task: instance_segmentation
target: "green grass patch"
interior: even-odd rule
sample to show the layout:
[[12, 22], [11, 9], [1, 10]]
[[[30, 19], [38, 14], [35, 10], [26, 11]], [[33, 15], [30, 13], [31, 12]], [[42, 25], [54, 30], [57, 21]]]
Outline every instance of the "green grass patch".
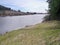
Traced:
[[59, 25], [60, 21], [48, 21], [50, 22], [46, 22], [39, 24], [33, 25], [35, 26], [27, 27], [25, 28], [12, 31], [0, 36], [0, 45], [60, 45], [60, 23]]

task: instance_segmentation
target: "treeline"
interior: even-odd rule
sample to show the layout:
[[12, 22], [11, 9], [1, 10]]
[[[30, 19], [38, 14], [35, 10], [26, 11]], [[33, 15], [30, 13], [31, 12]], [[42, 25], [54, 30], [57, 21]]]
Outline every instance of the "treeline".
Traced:
[[12, 9], [1, 5], [0, 6], [0, 11], [3, 10], [10, 10]]
[[49, 15], [45, 17], [45, 21], [54, 20], [60, 20], [60, 0], [47, 0], [47, 1], [49, 4], [49, 12], [48, 10]]

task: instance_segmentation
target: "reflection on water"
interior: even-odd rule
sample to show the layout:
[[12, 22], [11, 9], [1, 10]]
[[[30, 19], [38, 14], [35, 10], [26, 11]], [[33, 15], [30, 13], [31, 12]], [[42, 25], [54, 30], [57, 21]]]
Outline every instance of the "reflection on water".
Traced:
[[11, 16], [4, 17], [0, 17], [0, 34], [2, 34], [6, 32], [11, 31], [15, 29], [18, 29], [24, 27], [28, 25], [33, 25], [39, 23], [41, 23], [43, 19], [43, 17], [46, 15], [40, 15], [42, 14], [38, 15], [31, 15], [19, 16], [13, 16], [9, 17]]

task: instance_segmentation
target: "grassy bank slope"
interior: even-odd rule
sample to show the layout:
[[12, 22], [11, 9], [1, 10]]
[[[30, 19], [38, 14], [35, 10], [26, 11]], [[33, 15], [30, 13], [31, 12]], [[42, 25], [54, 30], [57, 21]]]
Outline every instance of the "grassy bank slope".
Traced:
[[60, 22], [58, 21], [52, 21], [48, 22], [45, 22], [40, 24], [36, 24], [36, 25], [30, 27], [26, 27], [26, 28], [13, 31], [0, 36], [0, 45], [60, 45], [60, 23], [59, 25]]

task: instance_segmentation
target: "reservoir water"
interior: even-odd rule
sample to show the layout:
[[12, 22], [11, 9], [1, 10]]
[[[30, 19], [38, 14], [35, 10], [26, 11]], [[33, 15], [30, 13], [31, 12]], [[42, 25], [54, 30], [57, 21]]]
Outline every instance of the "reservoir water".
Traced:
[[18, 29], [22, 28], [29, 25], [34, 25], [38, 23], [41, 23], [42, 22], [44, 17], [46, 14], [38, 14], [34, 15], [30, 15], [20, 16], [12, 16], [0, 17], [0, 34], [2, 34], [6, 32], [7, 32]]

